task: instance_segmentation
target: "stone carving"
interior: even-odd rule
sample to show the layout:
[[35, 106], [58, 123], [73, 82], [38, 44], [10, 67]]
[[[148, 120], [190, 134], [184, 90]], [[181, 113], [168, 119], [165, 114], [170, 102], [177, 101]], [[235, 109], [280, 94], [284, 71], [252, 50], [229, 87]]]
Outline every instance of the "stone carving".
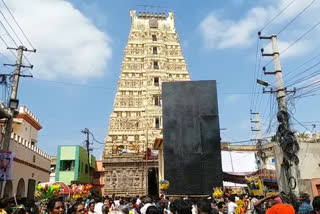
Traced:
[[[186, 65], [183, 58], [180, 45], [174, 27], [174, 14], [170, 13], [167, 19], [158, 20], [159, 24], [157, 30], [150, 30], [149, 25], [145, 22], [136, 16], [136, 11], [130, 11], [130, 15], [133, 20], [127, 46], [124, 53], [124, 58], [121, 67], [121, 74], [118, 83], [118, 90], [114, 102], [114, 113], [112, 113], [109, 122], [109, 134], [106, 138], [106, 142], [104, 156], [104, 163], [106, 171], [105, 194], [111, 194], [124, 195], [128, 193], [132, 195], [138, 194], [143, 195], [147, 195], [147, 171], [141, 163], [143, 154], [145, 153], [147, 143], [150, 149], [155, 138], [159, 136], [160, 130], [155, 128], [155, 118], [162, 118], [161, 112], [161, 107], [154, 108], [155, 104], [153, 97], [155, 93], [161, 98], [161, 87], [154, 84], [154, 77], [159, 77], [160, 82], [171, 81], [189, 80], [189, 75], [186, 69]], [[124, 154], [119, 156], [120, 149], [128, 149], [135, 152], [130, 156], [131, 160], [126, 162], [121, 158], [129, 158]], [[153, 64], [154, 60], [158, 61], [159, 69], [154, 69]], [[158, 47], [156, 56], [152, 51], [154, 46]], [[152, 39], [152, 35], [157, 35], [157, 40], [155, 44]], [[159, 88], [155, 91], [155, 87]]]

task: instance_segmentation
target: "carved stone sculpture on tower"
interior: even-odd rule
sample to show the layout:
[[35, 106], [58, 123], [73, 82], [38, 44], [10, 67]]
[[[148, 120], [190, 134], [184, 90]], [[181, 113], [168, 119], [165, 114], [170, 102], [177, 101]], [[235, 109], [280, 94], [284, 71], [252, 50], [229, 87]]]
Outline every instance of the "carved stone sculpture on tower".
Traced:
[[190, 80], [174, 23], [174, 15], [171, 11], [167, 15], [163, 14], [143, 13], [139, 12], [138, 17], [135, 10], [131, 10], [130, 14], [132, 21], [128, 42], [124, 52], [124, 57], [121, 68], [121, 72], [118, 84], [118, 89], [115, 96], [113, 111], [110, 116], [108, 133], [105, 139], [105, 146], [103, 158], [105, 171], [106, 170], [104, 194], [108, 195], [112, 194], [121, 195], [144, 195], [148, 194], [148, 168], [157, 167], [157, 161], [145, 161], [144, 157], [148, 148], [152, 148], [155, 138], [160, 134], [162, 127], [162, 111], [161, 86], [162, 82], [175, 81], [186, 81]]

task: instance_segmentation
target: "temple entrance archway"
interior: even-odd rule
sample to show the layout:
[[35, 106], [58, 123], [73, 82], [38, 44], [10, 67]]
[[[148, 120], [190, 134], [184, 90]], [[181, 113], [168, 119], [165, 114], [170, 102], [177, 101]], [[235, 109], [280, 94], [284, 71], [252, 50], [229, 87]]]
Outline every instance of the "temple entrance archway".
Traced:
[[16, 196], [17, 198], [21, 198], [25, 197], [25, 182], [23, 178], [21, 178], [18, 183], [16, 192]]

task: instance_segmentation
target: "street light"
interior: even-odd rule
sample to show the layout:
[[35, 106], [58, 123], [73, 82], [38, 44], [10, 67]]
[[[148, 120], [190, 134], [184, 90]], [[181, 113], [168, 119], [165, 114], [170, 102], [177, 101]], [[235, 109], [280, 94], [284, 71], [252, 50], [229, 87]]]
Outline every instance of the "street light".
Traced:
[[262, 80], [257, 79], [257, 83], [266, 87], [270, 86], [269, 85], [269, 83]]
[[14, 110], [18, 108], [19, 104], [19, 100], [17, 99], [15, 99], [11, 98], [9, 102], [9, 108], [12, 110]]

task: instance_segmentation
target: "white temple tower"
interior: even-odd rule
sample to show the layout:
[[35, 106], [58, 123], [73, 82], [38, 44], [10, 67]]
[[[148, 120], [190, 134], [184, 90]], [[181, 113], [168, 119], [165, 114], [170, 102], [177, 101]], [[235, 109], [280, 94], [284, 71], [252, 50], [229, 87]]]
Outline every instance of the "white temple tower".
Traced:
[[105, 140], [105, 146], [103, 158], [104, 168], [106, 169], [104, 195], [109, 195], [113, 194], [120, 195], [133, 195], [137, 194], [144, 195], [148, 194], [148, 170], [157, 166], [157, 161], [147, 161], [143, 159], [148, 148], [152, 148], [155, 138], [159, 135], [162, 128], [162, 111], [161, 86], [162, 82], [177, 81], [188, 81], [190, 79], [186, 64], [184, 59], [175, 26], [173, 12], [166, 13], [158, 13], [140, 12], [137, 15], [135, 10], [131, 10], [130, 14], [132, 21], [131, 28], [121, 68], [121, 72], [118, 84], [118, 89], [115, 97], [113, 109], [110, 118], [108, 134]]

